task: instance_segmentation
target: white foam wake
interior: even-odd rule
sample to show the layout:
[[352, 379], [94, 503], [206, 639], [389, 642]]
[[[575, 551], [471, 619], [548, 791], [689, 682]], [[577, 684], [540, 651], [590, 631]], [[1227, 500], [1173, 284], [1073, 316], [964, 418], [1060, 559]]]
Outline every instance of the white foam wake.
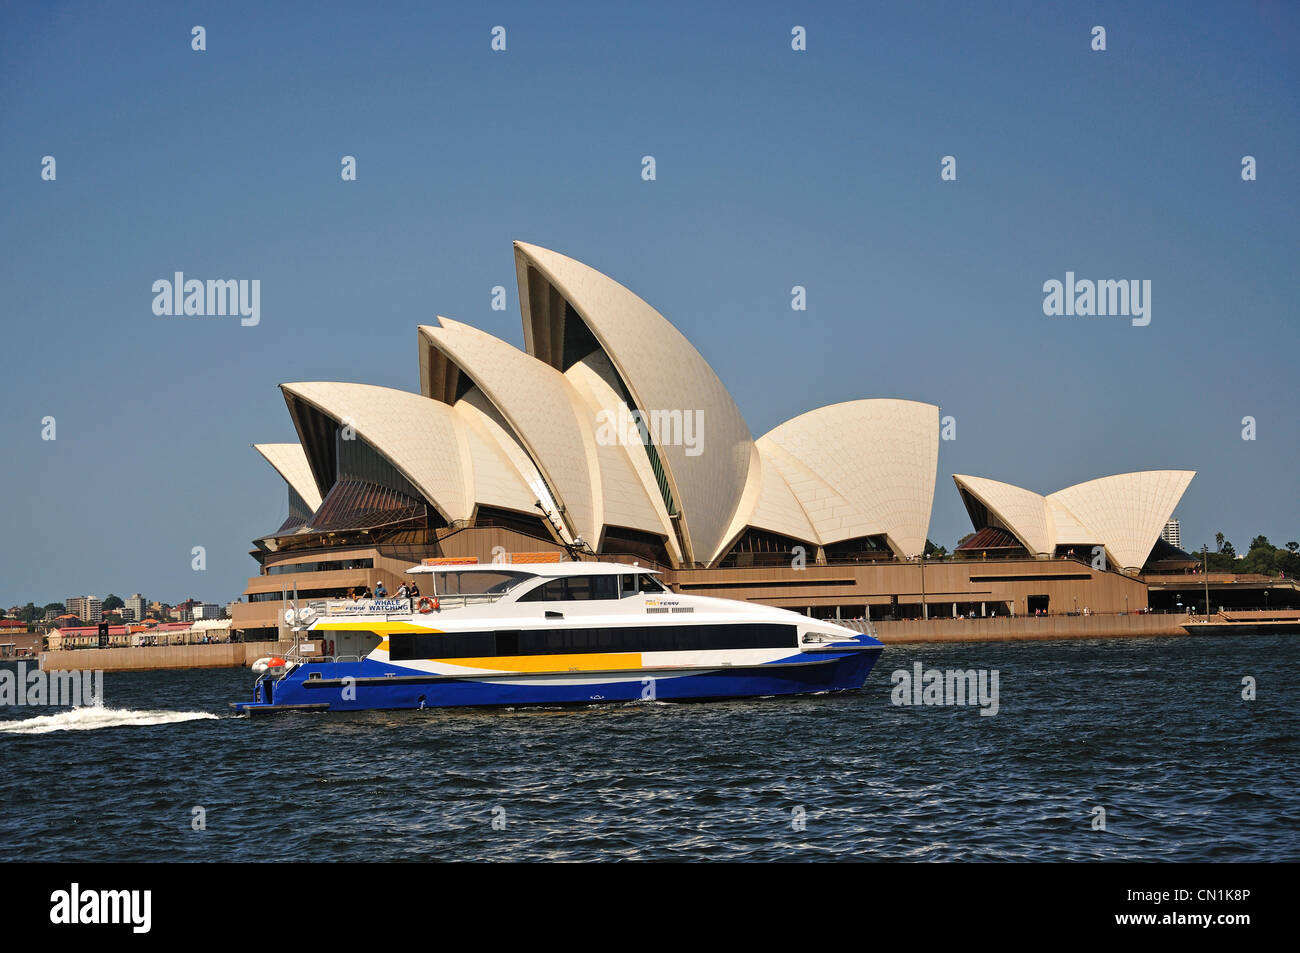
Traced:
[[101, 707], [80, 707], [53, 715], [39, 716], [16, 721], [0, 721], [0, 733], [17, 734], [41, 734], [58, 731], [76, 731], [125, 726], [145, 726], [169, 724], [195, 720], [215, 719], [217, 716], [208, 712], [116, 709]]

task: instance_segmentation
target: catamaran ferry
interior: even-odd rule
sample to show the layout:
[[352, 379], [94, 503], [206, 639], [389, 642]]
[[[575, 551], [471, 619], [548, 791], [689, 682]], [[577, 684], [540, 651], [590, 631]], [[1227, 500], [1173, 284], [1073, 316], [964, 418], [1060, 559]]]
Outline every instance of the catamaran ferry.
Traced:
[[428, 576], [429, 592], [416, 599], [379, 599], [315, 603], [285, 611], [295, 633], [295, 648], [282, 657], [259, 660], [252, 701], [232, 703], [235, 712], [342, 711], [447, 707], [586, 704], [651, 700], [695, 700], [827, 692], [860, 689], [883, 648], [871, 630], [861, 633], [786, 610], [724, 599], [678, 594], [665, 587], [650, 569], [600, 561], [520, 564], [420, 565], [407, 572]]

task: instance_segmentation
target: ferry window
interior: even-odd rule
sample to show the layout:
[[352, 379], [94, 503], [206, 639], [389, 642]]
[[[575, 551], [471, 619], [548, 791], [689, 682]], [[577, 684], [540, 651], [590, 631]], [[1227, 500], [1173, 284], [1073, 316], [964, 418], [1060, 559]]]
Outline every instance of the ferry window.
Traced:
[[578, 601], [616, 599], [618, 595], [617, 576], [575, 576], [550, 580], [520, 597], [519, 602], [574, 600]]
[[507, 571], [478, 571], [470, 572], [450, 570], [434, 572], [437, 590], [440, 595], [465, 595], [504, 594], [523, 582], [534, 578], [531, 574]]
[[640, 592], [645, 593], [661, 593], [665, 591], [663, 586], [651, 575], [642, 573], [638, 577], [638, 587]]
[[519, 597], [519, 602], [549, 601], [559, 601], [565, 598], [564, 578], [550, 580]]

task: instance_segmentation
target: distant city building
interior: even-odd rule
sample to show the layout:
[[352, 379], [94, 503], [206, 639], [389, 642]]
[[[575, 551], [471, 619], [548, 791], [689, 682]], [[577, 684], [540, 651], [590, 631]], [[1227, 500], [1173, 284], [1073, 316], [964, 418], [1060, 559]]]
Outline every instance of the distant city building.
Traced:
[[220, 619], [223, 615], [223, 607], [217, 604], [209, 603], [195, 603], [191, 608], [191, 621]]
[[148, 606], [144, 597], [140, 593], [136, 593], [125, 600], [125, 608], [130, 610], [132, 619], [136, 621], [144, 620]]
[[1169, 518], [1165, 524], [1164, 528], [1161, 533], [1161, 538], [1176, 548], [1181, 549], [1180, 538], [1180, 521], [1176, 518]]
[[44, 615], [44, 621], [52, 621], [56, 619], [59, 614], [56, 608], [50, 608], [45, 610]]
[[102, 600], [94, 596], [89, 595], [77, 597], [71, 597], [65, 600], [65, 605], [69, 613], [88, 623], [99, 623], [102, 618]]

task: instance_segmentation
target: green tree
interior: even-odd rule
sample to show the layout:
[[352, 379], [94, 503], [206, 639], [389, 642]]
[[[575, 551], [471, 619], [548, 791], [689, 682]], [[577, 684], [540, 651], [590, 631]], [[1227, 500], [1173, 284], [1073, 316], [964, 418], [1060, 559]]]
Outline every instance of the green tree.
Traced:
[[102, 602], [102, 610], [107, 612], [112, 610], [124, 608], [124, 600], [119, 596], [109, 593]]
[[1286, 552], [1281, 554], [1279, 561], [1279, 569], [1292, 578], [1300, 578], [1300, 552], [1296, 551], [1300, 548], [1294, 543], [1288, 543]]
[[1225, 572], [1231, 572], [1240, 570], [1240, 565], [1235, 559], [1235, 552], [1231, 543], [1227, 541], [1222, 533], [1216, 533], [1216, 539], [1217, 549], [1211, 549], [1208, 545], [1194, 551], [1199, 556], [1203, 553], [1207, 553], [1206, 563], [1210, 571]]
[[1266, 536], [1260, 535], [1252, 539], [1248, 553], [1241, 563], [1241, 567], [1244, 572], [1274, 575], [1279, 571], [1279, 562], [1284, 552], [1274, 547], [1268, 540]]
[[45, 612], [49, 612], [51, 610], [55, 610], [55, 616], [67, 613], [66, 606], [62, 603], [56, 602], [54, 603], [46, 604], [43, 608]]

